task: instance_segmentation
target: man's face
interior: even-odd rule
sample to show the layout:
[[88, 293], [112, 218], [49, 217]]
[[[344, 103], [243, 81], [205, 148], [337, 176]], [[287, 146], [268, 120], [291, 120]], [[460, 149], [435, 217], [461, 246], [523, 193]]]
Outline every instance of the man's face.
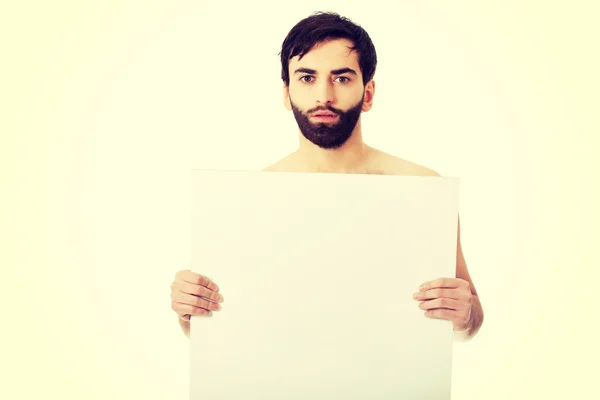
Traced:
[[367, 111], [370, 107], [364, 104], [366, 90], [364, 86], [356, 52], [349, 49], [353, 44], [350, 40], [340, 39], [320, 44], [316, 46], [300, 60], [296, 56], [289, 62], [290, 80], [289, 87], [284, 89], [286, 107], [292, 110], [301, 132], [306, 139], [318, 146], [325, 149], [335, 149], [343, 145], [352, 135], [359, 119], [362, 111]]

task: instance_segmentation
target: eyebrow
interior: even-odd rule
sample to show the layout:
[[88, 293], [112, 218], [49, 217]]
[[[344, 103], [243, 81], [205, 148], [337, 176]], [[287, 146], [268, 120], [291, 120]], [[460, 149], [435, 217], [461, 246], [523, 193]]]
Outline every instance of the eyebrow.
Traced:
[[[345, 67], [347, 68], [343, 68], [332, 70], [329, 72], [333, 75], [337, 75], [341, 74], [348, 73], [355, 75], [357, 75], [356, 71], [350, 68]], [[305, 68], [299, 68], [294, 71], [294, 74], [303, 73], [311, 74], [316, 75], [317, 71], [313, 69]]]

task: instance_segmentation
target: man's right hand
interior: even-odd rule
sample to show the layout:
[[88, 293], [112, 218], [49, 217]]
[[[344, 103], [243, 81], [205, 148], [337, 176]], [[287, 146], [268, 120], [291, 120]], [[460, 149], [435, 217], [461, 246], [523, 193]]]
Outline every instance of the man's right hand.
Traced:
[[211, 311], [217, 311], [221, 309], [220, 303], [223, 302], [223, 297], [219, 292], [217, 285], [207, 278], [189, 270], [177, 271], [174, 282], [171, 285], [171, 290], [172, 308], [178, 315], [181, 320], [188, 321], [192, 315], [204, 316], [209, 315]]

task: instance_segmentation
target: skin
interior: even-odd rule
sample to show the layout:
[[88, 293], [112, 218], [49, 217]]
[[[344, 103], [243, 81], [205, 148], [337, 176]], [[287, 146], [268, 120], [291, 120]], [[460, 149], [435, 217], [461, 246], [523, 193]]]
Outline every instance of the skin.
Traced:
[[[353, 43], [343, 38], [318, 44], [300, 60], [296, 57], [289, 63], [290, 83], [283, 88], [283, 100], [285, 108], [290, 111], [301, 112], [308, 116], [315, 110], [338, 110], [343, 113], [362, 102], [361, 111], [366, 112], [372, 109], [376, 83], [372, 79], [364, 86], [356, 52], [347, 49]], [[299, 145], [297, 150], [268, 166], [262, 171], [271, 172], [282, 172], [376, 174], [414, 176], [441, 176], [436, 172], [421, 165], [393, 156], [364, 143], [360, 117], [349, 138], [342, 144], [333, 148], [320, 147], [307, 138], [299, 128]], [[456, 272], [454, 277], [438, 277], [419, 285], [412, 297], [426, 317], [451, 320], [457, 339], [467, 340], [475, 336], [483, 323], [483, 312], [477, 292], [469, 273], [461, 246], [459, 218], [458, 224]], [[178, 271], [171, 286], [172, 308], [179, 316], [179, 322], [185, 334], [189, 336], [189, 315], [205, 315], [220, 310], [223, 297], [217, 285], [205, 277], [189, 270]], [[356, 73], [331, 74], [331, 71], [348, 68]], [[295, 73], [299, 69], [311, 69], [314, 73], [303, 71]], [[327, 124], [339, 122], [339, 118]], [[309, 121], [317, 123], [309, 117]]]

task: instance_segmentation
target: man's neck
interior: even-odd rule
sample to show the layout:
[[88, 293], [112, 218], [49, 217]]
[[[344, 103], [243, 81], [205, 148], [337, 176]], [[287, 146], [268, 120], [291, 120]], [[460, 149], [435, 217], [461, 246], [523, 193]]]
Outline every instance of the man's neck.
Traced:
[[311, 170], [318, 172], [345, 173], [351, 172], [357, 169], [366, 162], [367, 158], [370, 154], [372, 149], [363, 142], [360, 130], [356, 130], [344, 145], [336, 149], [323, 149], [315, 145], [300, 134], [300, 145], [295, 155], [302, 160], [302, 164], [309, 166]]

